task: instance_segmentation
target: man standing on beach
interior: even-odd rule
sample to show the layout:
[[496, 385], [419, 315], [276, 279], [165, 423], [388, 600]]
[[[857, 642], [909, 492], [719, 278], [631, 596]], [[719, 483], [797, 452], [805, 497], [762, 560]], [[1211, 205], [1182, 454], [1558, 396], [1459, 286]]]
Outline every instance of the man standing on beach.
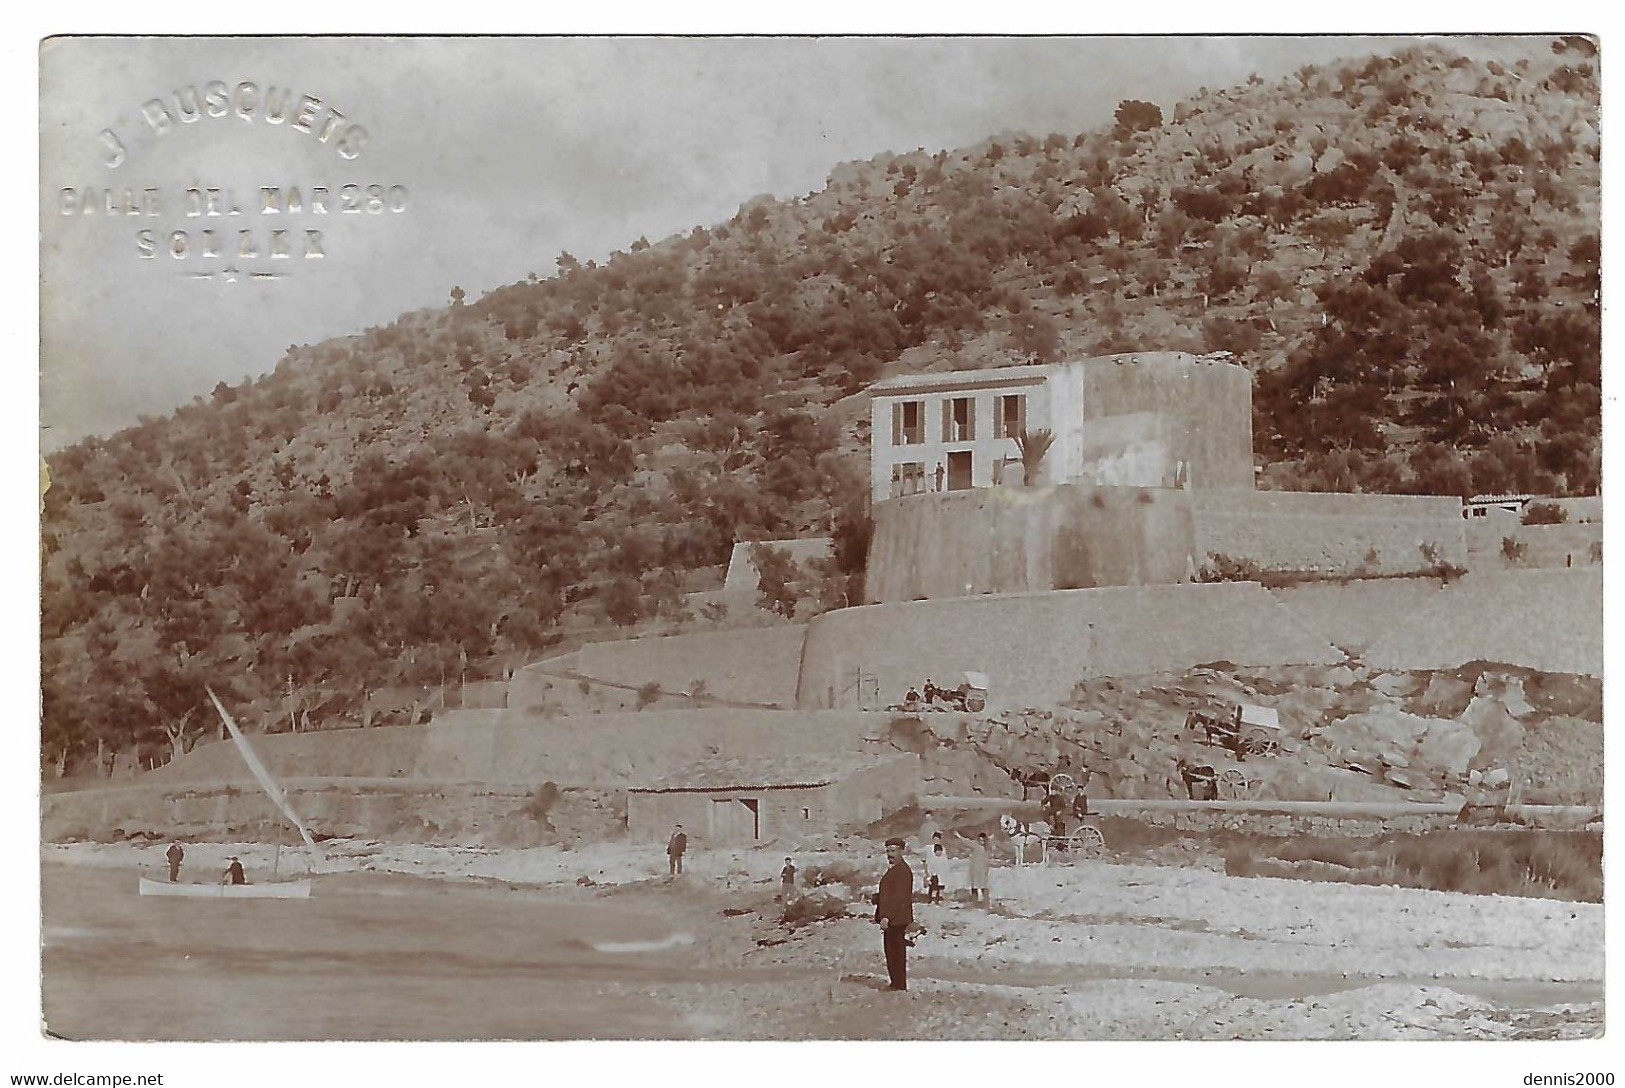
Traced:
[[682, 825], [676, 825], [667, 845], [669, 872], [671, 876], [681, 875], [683, 870], [683, 856], [686, 851], [687, 843], [687, 837], [683, 830]]
[[177, 882], [181, 864], [184, 858], [184, 850], [178, 842], [172, 842], [168, 848], [165, 855], [168, 863], [169, 875], [169, 882]]
[[905, 844], [901, 838], [890, 838], [885, 845], [889, 866], [880, 883], [875, 920], [883, 929], [883, 947], [892, 991], [907, 990], [906, 935], [914, 920], [912, 911], [913, 873], [903, 859]]

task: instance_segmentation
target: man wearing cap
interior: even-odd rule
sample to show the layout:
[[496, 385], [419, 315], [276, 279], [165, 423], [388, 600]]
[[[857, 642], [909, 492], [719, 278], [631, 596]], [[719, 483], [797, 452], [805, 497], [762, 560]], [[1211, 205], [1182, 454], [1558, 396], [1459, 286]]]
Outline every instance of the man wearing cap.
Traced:
[[683, 858], [686, 851], [688, 840], [681, 824], [675, 825], [672, 833], [668, 840], [667, 849], [670, 876], [674, 877], [683, 873]]
[[885, 844], [889, 867], [881, 880], [877, 900], [875, 920], [883, 929], [883, 947], [892, 991], [907, 990], [906, 935], [913, 922], [912, 904], [913, 888], [913, 873], [903, 859], [905, 844], [901, 838], [889, 838]]

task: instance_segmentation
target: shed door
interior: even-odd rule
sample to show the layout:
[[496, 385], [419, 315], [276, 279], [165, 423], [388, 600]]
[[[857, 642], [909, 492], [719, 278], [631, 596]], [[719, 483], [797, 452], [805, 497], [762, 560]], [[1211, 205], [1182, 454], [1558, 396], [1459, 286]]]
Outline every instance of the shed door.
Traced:
[[757, 799], [731, 799], [713, 799], [711, 818], [711, 829], [713, 837], [722, 842], [753, 842], [759, 840], [759, 805]]

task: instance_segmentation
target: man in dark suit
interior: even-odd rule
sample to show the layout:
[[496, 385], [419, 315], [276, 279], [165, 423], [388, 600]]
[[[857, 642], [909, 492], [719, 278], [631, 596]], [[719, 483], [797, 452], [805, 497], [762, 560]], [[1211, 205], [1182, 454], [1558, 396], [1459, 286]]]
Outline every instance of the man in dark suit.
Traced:
[[890, 982], [890, 990], [907, 990], [906, 935], [913, 922], [912, 902], [913, 888], [913, 873], [903, 859], [905, 844], [901, 838], [890, 838], [885, 843], [889, 867], [881, 880], [877, 898], [875, 921], [883, 928], [883, 946]]

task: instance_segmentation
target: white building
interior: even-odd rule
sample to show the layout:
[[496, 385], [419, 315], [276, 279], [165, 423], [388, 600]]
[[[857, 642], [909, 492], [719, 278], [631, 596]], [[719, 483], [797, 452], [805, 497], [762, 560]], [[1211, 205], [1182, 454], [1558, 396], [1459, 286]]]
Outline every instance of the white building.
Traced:
[[872, 496], [879, 501], [910, 494], [1027, 483], [1016, 437], [1025, 432], [1049, 431], [1054, 441], [1040, 462], [1033, 484], [1088, 482], [1102, 485], [1252, 488], [1250, 373], [1238, 365], [1172, 351], [1090, 358], [1058, 364], [894, 376], [872, 385]]

